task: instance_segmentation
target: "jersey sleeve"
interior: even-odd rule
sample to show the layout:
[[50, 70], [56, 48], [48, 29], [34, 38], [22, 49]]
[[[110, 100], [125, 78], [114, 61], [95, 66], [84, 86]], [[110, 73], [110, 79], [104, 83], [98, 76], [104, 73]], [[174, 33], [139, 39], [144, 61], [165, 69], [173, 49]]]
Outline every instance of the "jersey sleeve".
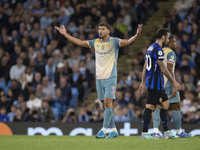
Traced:
[[119, 47], [119, 43], [121, 39], [115, 37], [114, 40], [115, 46]]
[[176, 56], [174, 52], [173, 51], [169, 53], [168, 52], [167, 59], [167, 63], [172, 63], [173, 65], [176, 61]]
[[157, 59], [162, 61], [163, 59], [164, 61], [164, 53], [162, 49], [163, 48], [158, 48], [157, 53]]
[[94, 44], [96, 39], [91, 40], [87, 41], [87, 43], [89, 47], [90, 48], [94, 48]]

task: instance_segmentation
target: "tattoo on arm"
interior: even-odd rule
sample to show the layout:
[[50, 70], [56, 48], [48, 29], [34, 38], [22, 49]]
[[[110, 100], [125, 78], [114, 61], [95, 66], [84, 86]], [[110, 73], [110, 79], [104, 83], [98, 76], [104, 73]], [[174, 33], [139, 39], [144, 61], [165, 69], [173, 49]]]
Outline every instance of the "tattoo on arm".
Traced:
[[173, 83], [174, 79], [169, 72], [165, 65], [163, 61], [157, 60], [158, 65], [159, 65], [161, 70], [166, 77], [168, 78], [171, 83]]
[[173, 70], [174, 64], [171, 63], [167, 63], [167, 68], [173, 78], [175, 78]]

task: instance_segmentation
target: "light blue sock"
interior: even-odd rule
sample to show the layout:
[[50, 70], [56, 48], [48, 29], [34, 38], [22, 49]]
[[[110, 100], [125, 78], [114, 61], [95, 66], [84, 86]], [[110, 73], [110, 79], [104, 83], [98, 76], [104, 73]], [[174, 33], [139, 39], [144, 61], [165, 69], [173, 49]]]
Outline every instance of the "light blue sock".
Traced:
[[104, 128], [108, 128], [110, 124], [113, 114], [112, 108], [105, 108], [104, 115], [103, 126]]
[[153, 116], [153, 128], [159, 128], [160, 122], [161, 121], [160, 116], [160, 110], [159, 109], [155, 109]]
[[181, 127], [181, 115], [180, 111], [172, 111], [172, 116], [174, 123], [175, 129], [180, 129]]
[[110, 123], [108, 127], [109, 128], [116, 128], [114, 120], [113, 112], [112, 114], [112, 117], [110, 121]]

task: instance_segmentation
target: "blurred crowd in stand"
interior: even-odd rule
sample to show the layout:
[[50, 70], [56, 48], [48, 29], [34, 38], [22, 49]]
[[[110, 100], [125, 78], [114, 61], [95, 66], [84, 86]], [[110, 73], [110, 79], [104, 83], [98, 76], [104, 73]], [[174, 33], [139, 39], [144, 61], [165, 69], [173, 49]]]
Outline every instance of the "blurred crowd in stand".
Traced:
[[[65, 25], [70, 34], [83, 40], [98, 38], [97, 29], [99, 22], [108, 22], [111, 26], [111, 36], [115, 36], [121, 38], [128, 38], [135, 34], [138, 23], [144, 23], [157, 9], [157, 5], [160, 1], [150, 0], [44, 0], [0, 0], [0, 106], [0, 121], [7, 122], [102, 122], [103, 116], [103, 110], [99, 101], [87, 102], [87, 99], [91, 91], [95, 91], [95, 65], [94, 50], [75, 46], [58, 33], [54, 27]], [[178, 0], [175, 5], [166, 16], [166, 23], [164, 26], [170, 30], [177, 39], [177, 45], [176, 52], [177, 56], [176, 73], [176, 77], [178, 81], [182, 85], [181, 96], [181, 110], [184, 123], [200, 123], [200, 34], [199, 30], [200, 22], [200, 6], [199, 2], [188, 0]], [[116, 97], [118, 98], [114, 101], [114, 118], [116, 122], [134, 121], [141, 121], [141, 116], [146, 100], [146, 95], [141, 95], [136, 91], [141, 80], [142, 69], [144, 62], [144, 56], [147, 48], [145, 46], [132, 61], [132, 69], [124, 74], [122, 78], [118, 80]], [[129, 52], [128, 47], [120, 49], [119, 56]]]

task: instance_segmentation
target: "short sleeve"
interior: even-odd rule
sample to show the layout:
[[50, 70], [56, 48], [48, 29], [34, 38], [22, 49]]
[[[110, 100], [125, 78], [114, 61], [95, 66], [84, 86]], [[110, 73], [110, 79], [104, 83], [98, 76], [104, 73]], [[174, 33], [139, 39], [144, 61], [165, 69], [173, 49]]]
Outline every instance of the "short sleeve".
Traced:
[[96, 39], [91, 40], [87, 41], [87, 43], [89, 47], [90, 48], [94, 48], [94, 44]]
[[173, 65], [176, 61], [176, 56], [174, 52], [173, 51], [169, 53], [168, 52], [167, 59], [168, 64], [169, 63], [173, 63]]
[[157, 53], [158, 60], [164, 60], [164, 53], [162, 49], [163, 48], [158, 48]]
[[121, 39], [115, 37], [114, 40], [115, 46], [118, 47], [119, 47], [119, 43]]

